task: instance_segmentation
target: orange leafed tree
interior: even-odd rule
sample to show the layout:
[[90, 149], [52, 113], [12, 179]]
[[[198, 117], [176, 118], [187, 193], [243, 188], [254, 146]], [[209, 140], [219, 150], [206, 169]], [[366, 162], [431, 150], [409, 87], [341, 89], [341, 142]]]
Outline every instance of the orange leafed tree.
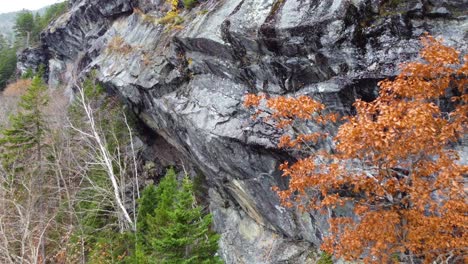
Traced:
[[[378, 98], [370, 103], [358, 100], [354, 103], [356, 114], [337, 122], [336, 115], [330, 114], [322, 103], [305, 96], [294, 98], [281, 97], [269, 98], [264, 95], [246, 95], [245, 105], [256, 109], [255, 118], [267, 118], [267, 122], [275, 122], [282, 131], [298, 122], [331, 123], [340, 124], [335, 134], [331, 135], [322, 131], [309, 134], [285, 134], [279, 141], [279, 147], [301, 150], [297, 162], [291, 164], [285, 163], [280, 167], [285, 177], [289, 177], [289, 189], [283, 190], [275, 189], [285, 206], [296, 206], [304, 210], [319, 210], [330, 214], [330, 230], [321, 247], [338, 258], [349, 260], [363, 259], [368, 263], [389, 263], [393, 261], [422, 261], [427, 263], [435, 261], [465, 262], [464, 256], [468, 255], [468, 201], [465, 189], [468, 167], [460, 161], [459, 153], [453, 149], [466, 136], [468, 119], [468, 96], [467, 92], [468, 56], [464, 56], [464, 64], [460, 59], [460, 53], [454, 49], [443, 45], [441, 41], [426, 35], [422, 40], [421, 60], [404, 64], [399, 75], [393, 80], [380, 81]], [[337, 216], [332, 213], [335, 208], [344, 206], [353, 207], [354, 213], [348, 216]], [[332, 142], [328, 148], [310, 151], [318, 146], [323, 146], [325, 142]]]

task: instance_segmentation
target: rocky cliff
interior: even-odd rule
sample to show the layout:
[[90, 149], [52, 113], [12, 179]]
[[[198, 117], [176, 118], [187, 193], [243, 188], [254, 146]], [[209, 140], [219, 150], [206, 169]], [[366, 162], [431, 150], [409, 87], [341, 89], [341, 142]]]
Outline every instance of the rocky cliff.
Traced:
[[43, 46], [20, 57], [19, 70], [47, 60], [49, 80], [52, 86], [66, 83], [72, 72], [83, 76], [95, 69], [98, 78], [109, 90], [119, 94], [149, 129], [148, 138], [164, 139], [181, 158], [188, 161], [205, 175], [209, 186], [209, 202], [217, 231], [222, 234], [220, 253], [227, 263], [311, 263], [317, 248], [327, 229], [325, 216], [315, 213], [302, 213], [282, 207], [270, 187], [278, 185], [284, 187], [286, 183], [276, 168], [280, 162], [294, 157], [275, 148], [278, 134], [273, 128], [252, 122], [242, 104], [242, 99], [246, 92], [265, 92], [273, 94], [305, 94], [319, 98], [332, 108], [347, 112], [356, 98], [370, 99], [374, 97], [378, 80], [396, 75], [400, 63], [416, 57], [420, 46], [418, 38], [425, 32], [444, 38], [447, 43], [461, 50], [467, 50], [468, 28], [468, 0], [204, 0], [191, 10], [181, 9], [177, 24], [160, 22], [170, 7], [162, 0], [73, 0], [71, 10], [53, 23], [42, 35]]

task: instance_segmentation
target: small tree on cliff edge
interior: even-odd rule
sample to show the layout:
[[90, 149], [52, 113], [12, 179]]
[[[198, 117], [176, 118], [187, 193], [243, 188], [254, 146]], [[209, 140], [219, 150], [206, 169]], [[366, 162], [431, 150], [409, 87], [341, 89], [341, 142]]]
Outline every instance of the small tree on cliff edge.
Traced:
[[[333, 140], [333, 155], [326, 151], [307, 152], [293, 164], [284, 163], [281, 167], [284, 176], [290, 177], [289, 190], [276, 190], [285, 206], [295, 205], [304, 210], [321, 210], [330, 214], [330, 231], [322, 246], [324, 250], [346, 260], [357, 260], [364, 257], [365, 262], [387, 263], [397, 259], [411, 262], [417, 258], [425, 262], [440, 261], [463, 262], [468, 253], [468, 209], [464, 178], [468, 172], [468, 166], [460, 164], [458, 153], [451, 147], [466, 136], [467, 128], [468, 99], [467, 90], [468, 55], [464, 57], [465, 64], [460, 63], [459, 52], [426, 35], [421, 39], [424, 47], [420, 54], [424, 62], [413, 62], [403, 65], [401, 73], [393, 80], [379, 82], [380, 90], [378, 98], [372, 102], [356, 101], [354, 105], [357, 115], [346, 117]], [[246, 106], [260, 109], [266, 103], [270, 117], [282, 127], [289, 126], [294, 122], [305, 121], [320, 123], [335, 122], [335, 115], [326, 114], [324, 105], [306, 96], [295, 98], [276, 97], [268, 99], [264, 96], [248, 95], [245, 102]], [[301, 149], [304, 154], [305, 147], [324, 141], [329, 135], [321, 132], [312, 134], [284, 135], [279, 142], [281, 147]], [[337, 216], [332, 213], [334, 208], [353, 203], [355, 217]], [[440, 103], [443, 98], [451, 98], [450, 109], [441, 110]], [[266, 111], [257, 110], [257, 114], [266, 115]]]

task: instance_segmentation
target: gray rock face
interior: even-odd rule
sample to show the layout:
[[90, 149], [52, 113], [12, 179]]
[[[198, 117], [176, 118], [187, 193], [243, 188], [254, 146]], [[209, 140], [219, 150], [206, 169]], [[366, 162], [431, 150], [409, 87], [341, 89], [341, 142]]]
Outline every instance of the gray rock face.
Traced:
[[28, 48], [19, 53], [18, 56], [17, 70], [18, 74], [22, 75], [26, 73], [27, 71], [31, 70], [36, 73], [42, 65], [44, 68], [46, 76], [48, 72], [48, 67], [50, 55], [49, 51], [46, 46], [40, 46], [33, 48]]
[[70, 11], [62, 16], [53, 23], [46, 31], [42, 33], [41, 40], [61, 58], [72, 60], [81, 52], [87, 51], [94, 40], [101, 36], [106, 32], [114, 17], [116, 17], [132, 11], [132, 0], [109, 0], [105, 1], [95, 0], [83, 0], [81, 1], [73, 1], [72, 6]]
[[[246, 92], [266, 92], [276, 94], [306, 94], [322, 99], [328, 106], [347, 112], [356, 98], [371, 99], [375, 97], [377, 81], [396, 74], [400, 63], [416, 57], [420, 46], [418, 38], [426, 31], [461, 50], [467, 50], [468, 26], [466, 0], [448, 1], [400, 1], [363, 0], [233, 0], [205, 1], [193, 10], [180, 13], [185, 22], [180, 29], [153, 23], [153, 17], [161, 17], [167, 8], [161, 0], [115, 0], [111, 1], [83, 0], [74, 2], [71, 11], [55, 22], [41, 37], [53, 59], [51, 66], [55, 72], [62, 67], [79, 59], [80, 71], [84, 74], [95, 68], [100, 82], [118, 92], [153, 132], [161, 136], [205, 174], [210, 185], [210, 208], [214, 215], [216, 228], [222, 235], [220, 253], [227, 263], [311, 263], [314, 254], [327, 230], [326, 217], [318, 213], [302, 213], [282, 207], [270, 187], [277, 186], [284, 188], [287, 184], [277, 169], [280, 162], [294, 158], [276, 148], [278, 131], [265, 125], [252, 123], [248, 112], [242, 107], [242, 99]], [[134, 7], [149, 13], [131, 12]]]

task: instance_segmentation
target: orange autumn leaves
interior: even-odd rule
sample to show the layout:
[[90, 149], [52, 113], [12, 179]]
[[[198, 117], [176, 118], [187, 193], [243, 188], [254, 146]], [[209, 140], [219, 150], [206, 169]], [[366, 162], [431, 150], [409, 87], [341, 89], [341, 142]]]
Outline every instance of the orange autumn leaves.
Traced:
[[[297, 162], [292, 164], [284, 163], [280, 168], [290, 180], [287, 191], [275, 188], [284, 205], [298, 207], [304, 210], [321, 210], [331, 214], [329, 236], [325, 238], [322, 247], [326, 251], [346, 260], [362, 259], [366, 262], [385, 263], [418, 259], [428, 263], [434, 261], [454, 261], [463, 262], [463, 256], [468, 254], [468, 209], [466, 192], [464, 188], [468, 167], [460, 163], [458, 153], [452, 149], [466, 134], [468, 121], [468, 97], [467, 93], [468, 55], [461, 62], [459, 52], [426, 35], [422, 40], [421, 60], [404, 64], [400, 74], [393, 80], [386, 80], [379, 83], [380, 90], [378, 98], [370, 103], [358, 100], [354, 104], [356, 115], [343, 118], [334, 137], [325, 131], [306, 134], [295, 134], [286, 129], [299, 122], [310, 122], [323, 125], [337, 122], [337, 114], [330, 114], [322, 103], [306, 96], [296, 98], [280, 97], [268, 98], [264, 95], [247, 95], [244, 104], [257, 110], [253, 117], [276, 122], [278, 128], [286, 132], [279, 142], [280, 147], [300, 150]], [[354, 216], [333, 216], [332, 210], [343, 205], [354, 208]], [[326, 152], [325, 142], [331, 142]]]

